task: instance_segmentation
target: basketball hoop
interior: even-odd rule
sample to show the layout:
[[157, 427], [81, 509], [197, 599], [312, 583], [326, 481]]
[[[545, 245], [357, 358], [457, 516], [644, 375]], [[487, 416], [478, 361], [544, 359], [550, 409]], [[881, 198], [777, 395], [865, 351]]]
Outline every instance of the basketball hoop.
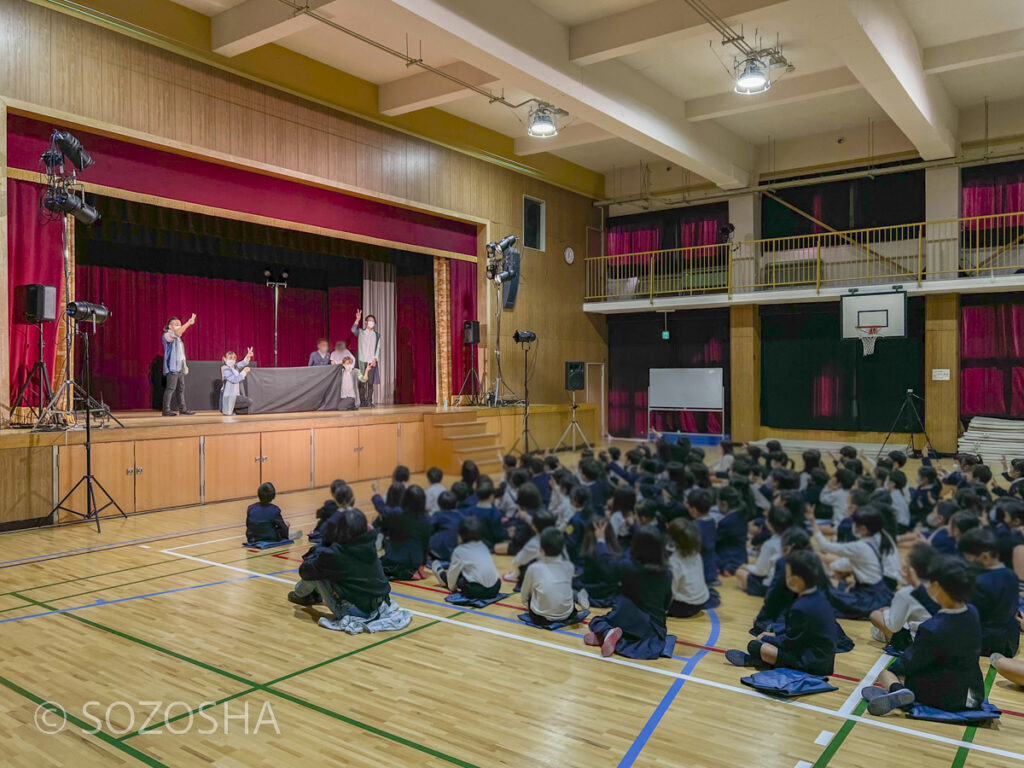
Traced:
[[859, 332], [858, 336], [863, 346], [863, 355], [865, 356], [873, 354], [875, 349], [875, 344], [879, 337], [879, 332], [882, 326], [855, 326]]

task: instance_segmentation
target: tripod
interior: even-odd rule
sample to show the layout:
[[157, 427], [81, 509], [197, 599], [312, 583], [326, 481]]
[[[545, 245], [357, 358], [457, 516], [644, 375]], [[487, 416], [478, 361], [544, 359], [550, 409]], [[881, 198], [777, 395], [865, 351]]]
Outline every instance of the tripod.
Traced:
[[[91, 446], [91, 415], [93, 399], [88, 394], [87, 387], [84, 389], [73, 381], [74, 393], [81, 392], [85, 405], [85, 428], [86, 472], [65, 495], [51, 511], [52, 515], [62, 510], [86, 520], [95, 519], [97, 532], [100, 532], [99, 514], [112, 504], [124, 518], [128, 516], [92, 473]], [[80, 512], [64, 505], [68, 500], [84, 482], [86, 489], [86, 512]], [[83, 360], [88, 386], [89, 356], [89, 337], [87, 331], [75, 330], [76, 335], [80, 336], [82, 342]], [[102, 507], [97, 507], [95, 488], [97, 487], [108, 500]]]
[[[53, 394], [50, 382], [50, 378], [45, 361], [44, 354], [45, 344], [43, 334], [43, 323], [39, 322], [37, 326], [38, 332], [38, 359], [32, 367], [25, 381], [20, 388], [10, 408], [10, 413], [13, 418], [15, 410], [24, 404], [29, 410], [34, 420], [38, 420], [41, 416], [46, 404], [52, 400]], [[22, 402], [27, 400], [29, 388], [38, 378], [38, 407]]]
[[876, 458], [881, 457], [889, 440], [901, 422], [904, 412], [909, 409], [919, 429], [911, 429], [908, 440], [907, 449], [908, 456], [915, 452], [913, 441], [914, 435], [919, 432], [925, 437], [925, 445], [929, 446], [932, 444], [917, 406], [914, 401], [919, 401], [924, 405], [924, 399], [915, 394], [913, 389], [907, 389], [901, 406], [888, 433], [883, 441]]
[[[529, 344], [522, 344], [524, 352], [524, 410], [522, 434], [513, 445], [510, 452], [514, 453], [521, 440], [524, 446], [519, 455], [527, 456], [539, 449], [539, 445], [530, 432], [528, 424], [529, 420], [529, 395], [528, 386], [529, 374], [528, 357], [530, 349]], [[530, 443], [532, 439], [535, 448], [531, 449]]]
[[590, 449], [591, 445], [586, 438], [576, 417], [576, 411], [579, 406], [576, 402], [576, 391], [572, 390], [571, 416], [571, 420], [554, 449], [554, 452], [558, 452], [562, 447], [565, 442], [567, 436], [572, 435], [572, 451], [576, 452], [576, 441], [577, 433], [585, 448]]
[[470, 405], [481, 405], [481, 382], [476, 367], [476, 344], [466, 344], [470, 351], [471, 367], [465, 376], [457, 396], [460, 399], [458, 404], [462, 405], [462, 397], [467, 397]]

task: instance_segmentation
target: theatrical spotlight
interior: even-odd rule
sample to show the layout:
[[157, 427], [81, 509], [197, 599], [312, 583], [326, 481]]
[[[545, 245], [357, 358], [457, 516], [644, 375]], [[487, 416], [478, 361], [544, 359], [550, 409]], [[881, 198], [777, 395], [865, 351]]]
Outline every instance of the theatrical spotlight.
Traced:
[[78, 140], [73, 135], [66, 131], [59, 131], [55, 130], [52, 138], [57, 147], [63, 154], [75, 167], [78, 171], [83, 171], [93, 165], [94, 161]]
[[45, 209], [55, 214], [72, 214], [76, 220], [83, 224], [88, 225], [95, 223], [100, 217], [98, 210], [76, 194], [63, 185], [49, 186], [43, 196], [42, 204]]
[[497, 242], [486, 244], [487, 261], [486, 270], [487, 278], [499, 286], [502, 294], [502, 305], [506, 310], [514, 307], [517, 294], [520, 274], [521, 252], [513, 246], [519, 241], [515, 235], [509, 235]]
[[513, 335], [513, 341], [518, 344], [525, 344], [535, 342], [537, 339], [537, 333], [530, 331], [517, 331]]
[[104, 324], [111, 316], [110, 310], [104, 304], [84, 301], [75, 301], [67, 304], [65, 311], [66, 315], [76, 322], [90, 322], [97, 326]]
[[[79, 223], [90, 225], [101, 219], [97, 209], [85, 201], [84, 190], [77, 180], [76, 170], [81, 171], [93, 165], [94, 161], [78, 140], [66, 130], [54, 129], [51, 134], [49, 147], [41, 156], [40, 161], [44, 170], [46, 185], [41, 201], [42, 209], [55, 215], [51, 220], [58, 219], [70, 213]], [[69, 173], [65, 167], [65, 160], [71, 163], [72, 168]]]

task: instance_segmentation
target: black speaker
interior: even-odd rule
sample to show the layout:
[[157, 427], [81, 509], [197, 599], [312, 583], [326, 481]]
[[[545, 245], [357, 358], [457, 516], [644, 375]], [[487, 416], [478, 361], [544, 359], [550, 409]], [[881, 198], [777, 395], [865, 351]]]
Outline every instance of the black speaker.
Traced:
[[582, 391], [585, 387], [585, 363], [580, 361], [565, 361], [565, 389], [568, 391]]
[[467, 320], [463, 322], [464, 334], [464, 345], [475, 345], [480, 343], [480, 322], [473, 320]]
[[13, 316], [15, 322], [32, 324], [53, 321], [57, 316], [57, 290], [55, 286], [38, 284], [28, 284], [15, 287], [14, 292]]

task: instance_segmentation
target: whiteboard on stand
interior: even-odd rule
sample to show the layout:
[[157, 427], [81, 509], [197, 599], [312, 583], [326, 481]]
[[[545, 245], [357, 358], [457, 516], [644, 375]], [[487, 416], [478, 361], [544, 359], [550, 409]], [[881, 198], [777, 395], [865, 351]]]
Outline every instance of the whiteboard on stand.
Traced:
[[649, 373], [648, 409], [720, 410], [724, 409], [723, 368], [652, 368]]

